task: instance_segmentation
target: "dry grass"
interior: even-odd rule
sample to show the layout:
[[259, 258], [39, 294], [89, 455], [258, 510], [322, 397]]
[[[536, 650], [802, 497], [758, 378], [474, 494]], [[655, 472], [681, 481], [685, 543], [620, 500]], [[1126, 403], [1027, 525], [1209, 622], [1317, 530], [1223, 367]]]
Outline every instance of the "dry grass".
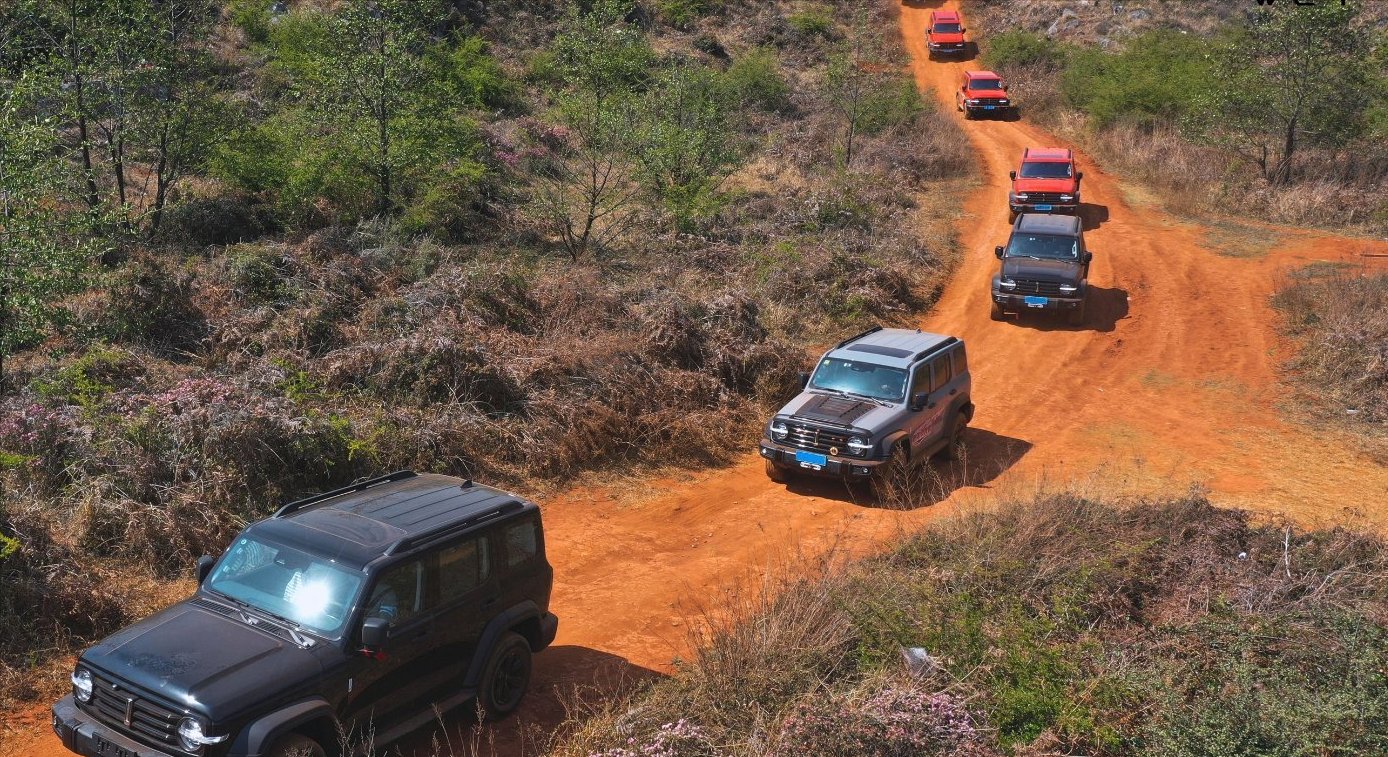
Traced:
[[[798, 730], [829, 727], [812, 741], [833, 744], [839, 729], [863, 716], [843, 714], [868, 698], [901, 691], [967, 702], [968, 720], [986, 738], [969, 746], [979, 755], [1000, 749], [1020, 754], [1200, 754], [1242, 732], [1248, 747], [1228, 754], [1290, 754], [1315, 742], [1354, 752], [1388, 740], [1388, 726], [1374, 714], [1388, 702], [1370, 672], [1388, 659], [1388, 546], [1375, 537], [1342, 529], [1306, 533], [1275, 524], [1253, 525], [1242, 512], [1217, 509], [1198, 496], [1108, 504], [1072, 495], [1055, 494], [957, 517], [909, 538], [883, 558], [831, 567], [813, 563], [802, 576], [786, 576], [718, 597], [727, 607], [706, 614], [698, 652], [676, 674], [625, 700], [600, 707], [555, 746], [555, 754], [624, 754], [661, 741], [661, 725], [679, 723], [707, 738], [676, 754], [706, 754], [698, 744], [717, 744], [717, 754], [779, 755], [784, 723], [795, 718]], [[930, 657], [913, 679], [902, 668], [899, 646], [924, 647]], [[1341, 697], [1369, 697], [1359, 712], [1339, 706]], [[804, 720], [806, 701], [826, 717]], [[1303, 711], [1321, 720], [1301, 721]]]

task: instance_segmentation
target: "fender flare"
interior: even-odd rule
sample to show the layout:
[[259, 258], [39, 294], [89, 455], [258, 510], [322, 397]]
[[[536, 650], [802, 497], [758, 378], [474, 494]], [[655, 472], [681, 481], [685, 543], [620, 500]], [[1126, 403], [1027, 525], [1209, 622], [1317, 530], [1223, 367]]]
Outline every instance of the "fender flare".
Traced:
[[241, 729], [232, 746], [229, 754], [254, 756], [261, 755], [273, 744], [275, 739], [291, 731], [299, 725], [324, 716], [337, 726], [338, 722], [332, 706], [324, 699], [314, 698], [286, 706], [252, 721]]
[[894, 432], [885, 437], [882, 443], [883, 453], [883, 460], [886, 460], [893, 446], [905, 438], [909, 449], [910, 444], [909, 433], [905, 428]]
[[531, 600], [525, 600], [515, 605], [492, 619], [484, 629], [481, 635], [471, 662], [463, 682], [464, 687], [475, 689], [478, 685], [487, 661], [490, 657], [493, 649], [502, 636], [520, 623], [532, 619], [539, 619], [542, 614], [537, 604]]

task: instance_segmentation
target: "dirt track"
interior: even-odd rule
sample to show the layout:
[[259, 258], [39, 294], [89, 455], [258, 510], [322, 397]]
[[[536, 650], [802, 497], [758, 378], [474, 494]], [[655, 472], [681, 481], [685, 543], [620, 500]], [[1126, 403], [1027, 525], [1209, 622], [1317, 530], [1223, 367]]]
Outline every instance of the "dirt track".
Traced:
[[[528, 722], [548, 729], [565, 717], [553, 690], [582, 686], [605, 690], [619, 679], [664, 673], [684, 647], [686, 624], [707, 592], [786, 557], [822, 551], [830, 545], [854, 553], [969, 502], [986, 502], [996, 489], [1025, 491], [1041, 481], [1103, 480], [1105, 488], [1162, 492], [1202, 483], [1217, 503], [1286, 515], [1309, 525], [1349, 519], [1382, 528], [1388, 521], [1388, 469], [1356, 450], [1353, 440], [1292, 424], [1278, 411], [1280, 348], [1268, 299], [1283, 272], [1315, 261], [1337, 260], [1388, 267], [1384, 259], [1358, 257], [1364, 251], [1388, 252], [1385, 244], [1283, 228], [1284, 244], [1259, 257], [1223, 257], [1202, 244], [1203, 228], [1165, 216], [1157, 205], [1131, 204], [1119, 182], [1081, 155], [1087, 235], [1094, 257], [1089, 325], [1074, 329], [1054, 323], [990, 322], [987, 283], [995, 265], [992, 247], [1005, 241], [1007, 176], [1026, 145], [1054, 146], [1058, 141], [1026, 123], [974, 120], [965, 124], [983, 164], [984, 184], [968, 199], [960, 231], [964, 259], [937, 308], [920, 322], [923, 329], [960, 335], [968, 343], [978, 412], [968, 438], [971, 465], [945, 474], [967, 484], [933, 507], [905, 513], [879, 511], [855, 502], [834, 485], [785, 488], [768, 481], [754, 452], [732, 467], [672, 480], [644, 482], [642, 495], [575, 492], [546, 504], [550, 556], [557, 569], [553, 605], [562, 622], [556, 647], [537, 657], [537, 681], [523, 713], [495, 733], [497, 754], [518, 754], [516, 729]], [[902, 7], [902, 30], [917, 81], [950, 107], [960, 71], [978, 64], [928, 62], [922, 36], [930, 8]], [[47, 728], [46, 705], [6, 722], [6, 755], [66, 756]]]

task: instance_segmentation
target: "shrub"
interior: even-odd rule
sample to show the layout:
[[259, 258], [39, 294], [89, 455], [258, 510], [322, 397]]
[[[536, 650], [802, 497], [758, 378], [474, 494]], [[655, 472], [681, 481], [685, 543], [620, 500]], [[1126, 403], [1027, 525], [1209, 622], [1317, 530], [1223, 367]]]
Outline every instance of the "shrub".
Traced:
[[948, 693], [932, 693], [907, 685], [889, 683], [875, 690], [825, 697], [818, 694], [801, 701], [780, 724], [778, 746], [772, 753], [778, 755], [824, 755], [828, 757], [855, 757], [859, 755], [877, 755], [881, 757], [926, 757], [930, 755], [984, 755], [983, 737], [961, 699]]
[[721, 0], [657, 0], [656, 9], [661, 19], [672, 27], [681, 29], [685, 28], [700, 18], [716, 12], [721, 4]]
[[[240, 197], [224, 196], [183, 201], [165, 209], [160, 235], [165, 240], [194, 246], [225, 245], [254, 240], [274, 229], [274, 222], [263, 209]], [[243, 183], [253, 185], [265, 183], [270, 179], [245, 179]], [[228, 167], [227, 171], [234, 172], [241, 170]]]
[[1063, 67], [1069, 52], [1062, 44], [1042, 34], [1015, 29], [989, 35], [983, 57], [984, 64], [993, 69], [1007, 68], [1053, 70]]
[[833, 10], [829, 7], [824, 5], [812, 4], [797, 12], [790, 14], [785, 18], [794, 31], [805, 37], [816, 37], [828, 39], [833, 35], [834, 28], [833, 17]]
[[137, 257], [131, 259], [109, 276], [105, 300], [97, 326], [98, 333], [109, 340], [147, 346], [164, 355], [179, 355], [195, 350], [208, 331], [205, 317], [195, 302], [196, 278], [186, 269], [172, 267], [154, 257]]
[[781, 71], [778, 59], [774, 49], [762, 47], [752, 49], [735, 60], [723, 75], [723, 82], [734, 101], [769, 112], [782, 111], [789, 107], [790, 87]]

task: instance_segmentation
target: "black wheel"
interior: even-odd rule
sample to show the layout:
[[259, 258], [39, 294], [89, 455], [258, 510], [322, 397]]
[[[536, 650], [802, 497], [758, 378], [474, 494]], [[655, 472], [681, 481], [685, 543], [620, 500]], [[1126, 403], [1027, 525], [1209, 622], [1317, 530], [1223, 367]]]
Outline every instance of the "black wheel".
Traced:
[[765, 468], [767, 477], [772, 481], [779, 484], [784, 484], [788, 482], [789, 476], [789, 471], [782, 466], [770, 460], [765, 460]]
[[1009, 209], [1008, 214], [1008, 224], [1011, 225], [1014, 223], [1018, 215], [1018, 213]]
[[991, 320], [996, 321], [1003, 321], [1005, 318], [1005, 313], [999, 304], [995, 302], [991, 303], [990, 316]]
[[1079, 307], [1070, 311], [1067, 315], [1067, 324], [1073, 326], [1078, 326], [1083, 325], [1085, 318], [1085, 307], [1082, 302]]
[[275, 742], [273, 747], [268, 751], [268, 757], [326, 757], [326, 753], [323, 747], [311, 738], [304, 735], [295, 733], [283, 737]]
[[906, 473], [910, 464], [910, 457], [909, 448], [905, 442], [897, 442], [892, 448], [886, 461], [877, 466], [871, 481], [873, 492], [879, 504], [887, 503], [896, 488], [906, 482]]
[[959, 452], [962, 441], [962, 436], [968, 422], [963, 413], [956, 413], [954, 419], [950, 434], [946, 444], [936, 455], [937, 459], [956, 461], [959, 457]]
[[478, 696], [481, 707], [487, 719], [499, 719], [508, 715], [518, 707], [528, 687], [532, 666], [531, 652], [528, 642], [518, 634], [509, 631], [495, 645], [485, 667]]

